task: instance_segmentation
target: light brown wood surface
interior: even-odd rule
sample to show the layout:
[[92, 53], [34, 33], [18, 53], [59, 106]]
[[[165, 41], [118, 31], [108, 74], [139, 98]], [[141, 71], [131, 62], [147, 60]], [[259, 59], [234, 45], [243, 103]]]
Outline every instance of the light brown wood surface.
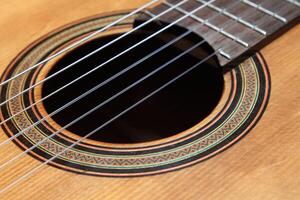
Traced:
[[[300, 26], [298, 25], [266, 47], [261, 51], [270, 69], [272, 85], [270, 102], [264, 115], [255, 128], [247, 136], [227, 150], [216, 156], [199, 164], [177, 171], [159, 175], [134, 178], [109, 178], [88, 176], [76, 174], [48, 166], [43, 167], [40, 171], [1, 195], [0, 199], [138, 199], [257, 199], [300, 199], [300, 193], [300, 65]], [[134, 8], [143, 4], [147, 0], [121, 0], [115, 1], [93, 0], [60, 0], [56, 1], [50, 0], [2, 0], [0, 8], [0, 74], [14, 57], [30, 43], [56, 28], [81, 18], [101, 13]], [[1, 171], [0, 184], [1, 188], [14, 179], [10, 172], [25, 172], [41, 163], [29, 156], [25, 156], [15, 164]], [[15, 144], [12, 143], [0, 149], [1, 162], [22, 152]], [[0, 141], [4, 141], [8, 137], [1, 132]]]

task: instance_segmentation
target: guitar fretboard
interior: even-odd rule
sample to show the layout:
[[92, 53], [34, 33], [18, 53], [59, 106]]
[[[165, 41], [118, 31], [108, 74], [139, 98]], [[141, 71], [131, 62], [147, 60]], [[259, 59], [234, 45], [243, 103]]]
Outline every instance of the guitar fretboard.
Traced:
[[220, 64], [225, 65], [251, 50], [256, 50], [272, 39], [274, 36], [278, 35], [283, 28], [291, 26], [299, 22], [300, 10], [300, 3], [296, 0], [235, 0], [189, 0], [185, 1], [173, 0], [167, 0], [152, 9], [147, 10], [148, 15], [155, 16], [173, 7], [173, 9], [158, 18], [161, 21], [171, 23], [184, 16], [188, 16], [176, 24], [180, 26], [191, 29], [207, 41], [212, 46], [215, 51], [219, 51], [218, 56]]

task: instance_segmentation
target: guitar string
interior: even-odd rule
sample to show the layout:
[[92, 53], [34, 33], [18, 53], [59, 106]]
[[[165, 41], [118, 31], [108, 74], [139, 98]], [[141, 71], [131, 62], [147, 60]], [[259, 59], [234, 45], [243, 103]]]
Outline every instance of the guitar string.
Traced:
[[[1, 125], [12, 119], [16, 116], [27, 110], [33, 106], [43, 101], [56, 94], [65, 88], [69, 86], [78, 81], [84, 77], [92, 73], [114, 59], [118, 56], [120, 55], [120, 54], [105, 62], [88, 72], [84, 74], [67, 84], [58, 89], [50, 94], [49, 94], [41, 99], [28, 106], [22, 110], [14, 114], [1, 122], [0, 121], [0, 125]], [[0, 147], [7, 144], [14, 139], [21, 135], [22, 133], [30, 128], [35, 125], [38, 125], [39, 122], [37, 122], [32, 125], [32, 126], [25, 128], [27, 129], [22, 130], [18, 133], [4, 141], [0, 143]], [[64, 108], [60, 108], [41, 119], [41, 121], [47, 120], [45, 119], [56, 114], [66, 108], [65, 106]], [[140, 42], [139, 44], [135, 45], [132, 49], [137, 46], [144, 42], [147, 38], [145, 40]], [[238, 1], [237, 1], [237, 2], [231, 5], [232, 8], [236, 3], [240, 2]], [[217, 16], [223, 13], [224, 12], [219, 12], [219, 14]], [[239, 19], [235, 21], [240, 21], [240, 18], [237, 18]], [[127, 53], [130, 49], [126, 51]], [[206, 20], [210, 20], [212, 19], [208, 19]], [[26, 89], [29, 90], [30, 88]], [[69, 104], [67, 107], [70, 106]], [[210, 3], [207, 4], [210, 5]], [[229, 8], [228, 8], [226, 9], [231, 9]], [[202, 21], [201, 24], [203, 23]]]
[[[70, 146], [66, 149], [65, 150], [66, 150], [73, 147], [86, 138], [90, 136], [112, 121], [124, 114], [128, 111], [135, 107], [135, 106], [139, 104], [143, 101], [147, 99], [151, 96], [153, 95], [173, 82], [175, 82], [178, 78], [182, 77], [182, 76], [195, 68], [203, 62], [210, 58], [218, 53], [218, 51], [215, 51], [215, 52], [191, 68], [177, 77], [173, 79], [169, 82], [163, 86], [156, 90], [156, 91], [145, 97], [137, 103], [132, 106], [121, 113], [96, 129]], [[37, 166], [39, 167], [35, 168], [23, 176], [19, 179], [18, 179], [11, 184], [9, 185], [12, 185], [20, 181], [20, 179], [26, 178], [26, 177], [30, 175], [28, 174], [37, 170], [37, 168], [39, 168], [42, 166]], [[46, 164], [57, 157], [61, 154], [61, 153], [66, 152], [65, 151], [61, 152], [57, 155], [53, 157], [45, 162], [40, 165], [42, 165]], [[4, 188], [10, 187], [9, 188], [13, 186], [8, 186]], [[0, 191], [1, 194], [3, 190], [6, 190], [4, 189]]]
[[[133, 64], [119, 72], [110, 78], [102, 82], [96, 86], [84, 93], [79, 96], [66, 104], [62, 107], [64, 108], [68, 107], [83, 98], [100, 88], [114, 79], [125, 73], [131, 69], [137, 66], [147, 59], [165, 49], [171, 45], [177, 42], [192, 32], [193, 31], [189, 30], [175, 39], [156, 50], [152, 52], [140, 60], [139, 60]], [[59, 131], [56, 131], [50, 135], [45, 138], [16, 156], [8, 161], [0, 165], [0, 170], [6, 166], [19, 158], [35, 148], [39, 145], [41, 144], [48, 139], [50, 139], [56, 135]], [[41, 120], [37, 121], [41, 123]], [[205, 42], [204, 40], [203, 43]], [[50, 116], [49, 114], [48, 117]]]
[[[256, 32], [262, 33], [263, 38], [265, 38], [268, 34], [268, 32], [257, 27], [264, 25], [264, 20], [260, 19], [256, 22], [257, 23], [250, 28], [254, 30], [258, 29], [261, 30]], [[288, 20], [278, 14], [271, 11], [265, 14], [267, 14], [272, 17], [278, 20], [278, 17], [280, 17], [286, 21]], [[266, 8], [264, 8], [263, 4], [267, 1], [263, 0], [258, 4], [256, 4], [257, 6], [253, 8], [260, 11], [261, 11], [262, 7], [265, 11]], [[284, 4], [284, 6], [280, 7], [278, 11], [277, 9], [277, 12], [281, 12], [280, 11], [284, 13], [289, 11], [289, 9], [288, 4]], [[241, 23], [242, 24], [248, 23], [239, 17], [232, 17], [232, 19]], [[191, 17], [196, 20], [200, 22], [204, 21], [196, 15], [192, 15]], [[189, 12], [181, 8], [174, 8], [180, 12], [185, 14]], [[239, 37], [243, 35], [243, 32], [240, 32], [236, 34], [237, 39], [242, 37]], [[172, 6], [172, 4], [168, 2], [167, 2], [163, 4], [165, 4], [169, 6]], [[228, 11], [220, 9], [223, 10], [220, 12], [225, 13]], [[205, 2], [202, 0], [195, 0], [199, 2]], [[211, 4], [211, 6], [207, 5], [210, 7], [216, 7]], [[226, 49], [223, 49], [224, 52], [227, 52]], [[211, 25], [212, 28], [214, 28], [214, 25]], [[252, 47], [255, 44], [251, 44]], [[241, 2], [245, 2], [242, 0], [241, 0]], [[233, 15], [231, 14], [229, 12], [229, 15]], [[251, 26], [251, 25], [248, 25], [248, 27]], [[263, 21], [260, 23], [258, 22]], [[226, 14], [227, 16], [228, 14], [228, 13]]]
[[[56, 93], [60, 91], [70, 85], [76, 82], [84, 77], [88, 75], [107, 64], [113, 60], [124, 54], [129, 51], [143, 43], [152, 38], [171, 27], [180, 21], [184, 19], [190, 15], [184, 15], [184, 16], [175, 21], [161, 29], [153, 34], [149, 36], [122, 52], [113, 57], [99, 65], [93, 69], [77, 78], [72, 81], [65, 86], [61, 87]], [[22, 130], [13, 136], [12, 136], [6, 140], [0, 143], [0, 147], [7, 144], [14, 139], [20, 136], [23, 132], [47, 119], [47, 118], [52, 116], [65, 109], [65, 107], [69, 107], [71, 104], [68, 103], [68, 105], [63, 106], [54, 111], [40, 120], [36, 122], [30, 126]], [[210, 0], [210, 1], [197, 8], [196, 12], [200, 10], [210, 3], [215, 1], [217, 0]], [[49, 94], [47, 98], [51, 95], [51, 96], [55, 94], [50, 94]], [[5, 122], [1, 122], [0, 124], [2, 124]], [[172, 10], [174, 7], [173, 5]], [[31, 108], [32, 104], [30, 107]], [[23, 109], [22, 112], [24, 111]]]
[[[61, 108], [63, 109], [78, 101], [88, 95], [95, 91], [107, 83], [111, 81], [117, 77], [132, 69], [134, 67], [138, 65], [155, 54], [159, 53], [161, 51], [172, 44], [173, 44], [187, 35], [198, 28], [199, 27], [194, 27], [194, 28], [188, 31], [187, 31], [178, 37], [163, 46], [156, 50], [152, 52], [143, 58], [116, 74], [110, 78], [94, 87], [88, 91], [84, 93], [78, 97], [74, 99], [62, 107]], [[40, 141], [13, 158], [6, 162], [0, 165], [0, 170], [9, 164], [16, 160], [22, 156], [26, 155], [26, 153], [32, 150], [45, 141], [51, 138], [56, 135], [59, 131], [53, 133], [46, 138]], [[226, 28], [230, 23], [230, 21], [227, 21], [222, 27]], [[220, 15], [220, 13], [218, 13], [218, 14], [208, 19], [209, 21]], [[232, 4], [229, 8], [233, 8], [236, 4]], [[67, 125], [67, 127], [63, 127], [63, 129], [67, 129], [67, 128], [72, 125]], [[209, 37], [213, 37], [215, 36], [213, 35], [217, 33], [215, 31], [214, 34]], [[73, 124], [79, 121], [81, 121], [77, 119], [77, 121], [71, 123]], [[201, 44], [205, 42], [206, 41], [202, 40]], [[199, 26], [200, 26], [204, 23], [200, 23]], [[41, 123], [41, 120], [37, 121]], [[32, 124], [30, 127], [33, 127]], [[25, 130], [21, 131], [24, 132], [24, 131]]]
[[296, 0], [285, 0], [289, 2], [290, 2], [290, 3], [295, 5], [299, 7], [300, 7], [300, 2]]
[[[118, 94], [113, 97], [109, 99], [101, 105], [100, 106], [104, 105], [104, 103], [109, 102], [111, 99], [120, 95], [134, 86], [134, 85], [130, 87], [125, 90], [124, 90]], [[151, 74], [157, 73], [156, 72], [160, 69], [156, 70], [154, 70], [156, 71], [147, 76], [143, 79], [137, 82], [135, 85], [143, 80], [148, 77], [152, 75]], [[163, 66], [159, 68], [161, 69], [166, 66], [170, 63], [173, 62], [174, 59], [172, 60]], [[178, 58], [179, 57], [185, 54], [185, 52], [179, 56], [176, 57], [177, 60]], [[92, 110], [92, 111], [88, 113], [88, 114], [94, 111], [95, 109]], [[100, 107], [98, 105], [96, 109]], [[61, 128], [63, 129], [67, 128], [65, 127]], [[195, 9], [196, 12], [198, 9]], [[197, 46], [201, 44], [203, 43], [198, 44]], [[83, 115], [82, 119], [84, 117]], [[79, 118], [78, 122], [80, 120]], [[85, 116], [87, 115], [86, 113]]]
[[[3, 102], [0, 103], [0, 107], [4, 105], [10, 101], [11, 100], [29, 91], [33, 88], [54, 77], [64, 71], [68, 69], [78, 63], [82, 61], [110, 45], [111, 44], [123, 38], [146, 24], [141, 24], [143, 25], [135, 28], [137, 29], [134, 29], [128, 32], [116, 39], [94, 51], [80, 59], [55, 73], [36, 83], [28, 88], [27, 88], [18, 94], [17, 94], [12, 97], [11, 97]], [[82, 76], [75, 80], [67, 84], [61, 88], [46, 97], [43, 98], [46, 99], [50, 97], [65, 88], [83, 78], [83, 74]], [[21, 111], [9, 117], [1, 122], [0, 121], [0, 125], [4, 124], [4, 123], [23, 112], [32, 107], [28, 106]], [[115, 57], [116, 58], [112, 59], [106, 63], [105, 63], [101, 66], [97, 67], [90, 72], [89, 72], [85, 75], [87, 75], [95, 71], [99, 68], [100, 68], [104, 65], [113, 60], [117, 58]], [[267, 34], [262, 30], [260, 29], [256, 26], [252, 25], [253, 30], [259, 30], [260, 33]], [[239, 18], [235, 18], [235, 20], [245, 25], [245, 21], [244, 21]], [[40, 101], [35, 102], [35, 104], [32, 104], [32, 106], [42, 101], [44, 100], [42, 99], [38, 100]], [[154, 18], [147, 21], [148, 23], [153, 20], [159, 16], [154, 17]], [[246, 22], [246, 25], [251, 27], [251, 24]], [[210, 6], [216, 7], [211, 4], [207, 4]], [[176, 9], [179, 5], [175, 6], [174, 4], [175, 8], [173, 9]], [[180, 4], [184, 3], [186, 1], [182, 1]], [[243, 43], [247, 44], [246, 43], [242, 41], [239, 43]], [[224, 14], [224, 10], [220, 13]], [[224, 34], [228, 36], [228, 33]], [[9, 142], [10, 141], [6, 141], [5, 143]], [[258, 7], [262, 6], [258, 5]], [[199, 0], [195, 0], [198, 1], [199, 3]], [[0, 146], [2, 145], [1, 143]]]
[[6, 80], [0, 83], [0, 86], [2, 86], [6, 84], [16, 78], [22, 75], [39, 66], [45, 63], [62, 54], [63, 53], [67, 52], [80, 44], [89, 40], [98, 34], [116, 25], [122, 21], [138, 13], [157, 2], [162, 0], [151, 0], [151, 1], [143, 5], [124, 16], [117, 20], [94, 32], [88, 35], [80, 40], [65, 48], [54, 54], [46, 59], [45, 59], [21, 72]]
[[[145, 26], [156, 19], [163, 15], [169, 13], [167, 12], [171, 11], [178, 6], [179, 6], [190, 0], [184, 0], [179, 3], [175, 5], [173, 6], [175, 7], [170, 8], [163, 12], [158, 15], [154, 18], [152, 18], [149, 20], [148, 20], [140, 25], [129, 31], [125, 33], [113, 40], [95, 50], [85, 56], [70, 64], [58, 71], [29, 87], [24, 90], [21, 92], [11, 97], [0, 103], [0, 107], [4, 105], [8, 102], [27, 92], [45, 82], [53, 78], [54, 77], [70, 68], [84, 60], [97, 53], [107, 47], [120, 40], [128, 35]], [[110, 62], [120, 56], [127, 52], [125, 51], [106, 62]]]
[[[143, 5], [137, 9], [133, 11], [121, 18], [117, 20], [94, 32], [85, 37], [69, 46], [65, 48], [51, 56], [46, 59], [45, 59], [34, 65], [8, 79], [0, 83], [0, 86], [2, 86], [6, 84], [16, 78], [24, 74], [29, 72], [31, 70], [43, 64], [68, 51], [72, 49], [82, 43], [87, 41], [92, 38], [96, 35], [116, 25], [127, 18], [136, 14], [150, 6], [155, 3], [163, 0], [153, 0]], [[300, 4], [298, 1], [294, 0], [284, 0], [290, 3], [299, 7], [300, 5]], [[284, 20], [285, 21], [280, 15], [279, 18]], [[254, 5], [255, 5], [255, 3], [251, 4]]]
[[[88, 137], [92, 134], [96, 132], [106, 125], [108, 124], [106, 123], [102, 125], [101, 125], [99, 129], [98, 128], [93, 131], [86, 136], [82, 138], [75, 143], [73, 145], [74, 146], [76, 145], [83, 140]], [[51, 160], [56, 159], [52, 157], [52, 158], [45, 162], [40, 165], [42, 165], [51, 161]], [[212, 56], [218, 53], [218, 51], [217, 51], [210, 55]], [[176, 78], [171, 80], [171, 82], [173, 82], [177, 80], [177, 76]], [[127, 108], [126, 110], [121, 113], [126, 113], [128, 110]], [[120, 113], [120, 114], [116, 115], [118, 116], [117, 118], [122, 115], [124, 115]], [[55, 157], [59, 156], [60, 154], [64, 152], [65, 151], [61, 152], [57, 155]], [[134, 107], [136, 106], [131, 106], [129, 110], [130, 110]], [[148, 95], [147, 97], [143, 98], [143, 99], [151, 97]], [[201, 64], [196, 64], [196, 66], [194, 66], [196, 67]], [[154, 92], [157, 93], [159, 89]], [[17, 180], [13, 182], [20, 182]], [[112, 120], [116, 119], [115, 116]], [[191, 67], [193, 68], [189, 68], [191, 69], [195, 68], [194, 67]], [[71, 146], [68, 148], [72, 148], [72, 145]], [[25, 175], [22, 177], [26, 176], [27, 178], [27, 175]], [[0, 193], [2, 193], [2, 189], [1, 191]], [[206, 59], [205, 57], [204, 61]], [[182, 73], [185, 74], [185, 73], [186, 72]], [[179, 75], [180, 77], [182, 76], [180, 75]], [[153, 94], [155, 93], [150, 93]], [[133, 104], [136, 105], [137, 105], [137, 104]], [[33, 170], [35, 171], [34, 168]], [[208, 57], [210, 57], [209, 55]], [[162, 87], [164, 87], [163, 85]], [[141, 103], [137, 103], [139, 104]], [[109, 121], [111, 121], [110, 119]], [[67, 150], [66, 148], [65, 150]]]
[[[95, 54], [96, 53], [112, 44], [117, 41], [125, 37], [131, 33], [154, 20], [155, 19], [151, 19], [147, 21], [146, 20], [146, 24], [141, 24], [141, 27], [136, 27], [136, 29], [129, 31], [131, 32], [126, 32], [125, 34], [105, 45], [87, 55], [73, 63], [58, 71], [42, 80], [27, 88], [18, 94], [14, 95], [14, 96], [7, 99], [3, 102], [0, 103], [0, 107], [4, 105], [15, 98], [29, 91], [33, 88], [54, 77], [64, 71], [70, 68], [76, 64]], [[252, 25], [239, 18], [236, 18], [237, 21], [255, 30], [264, 35], [266, 34], [265, 32], [256, 26]], [[278, 17], [287, 21], [286, 19], [279, 15], [270, 11], [270, 12], [266, 13], [278, 19]], [[45, 60], [40, 62], [35, 65], [36, 66], [40, 65], [48, 61], [52, 58], [57, 57], [53, 55], [54, 57], [49, 58], [49, 60]], [[259, 4], [257, 4], [253, 3], [252, 6], [256, 4], [255, 9], [264, 8]], [[239, 43], [247, 46], [248, 44], [243, 41], [238, 39], [237, 42], [240, 42]], [[228, 37], [232, 37], [231, 33], [225, 32], [224, 31], [224, 35]], [[225, 12], [223, 10], [222, 13], [227, 15], [228, 16], [234, 16], [227, 13], [223, 13]], [[189, 0], [185, 0], [181, 2], [179, 3], [181, 4]], [[217, 7], [211, 4], [210, 7], [215, 8]], [[202, 0], [195, 0], [199, 2], [205, 2]], [[294, 4], [296, 4], [292, 2], [288, 1], [287, 2]], [[18, 113], [14, 115], [18, 115], [20, 113]], [[14, 116], [10, 116], [11, 119]], [[216, 28], [218, 27], [214, 27], [212, 28]], [[56, 55], [58, 56], [59, 54]], [[1, 82], [0, 85], [1, 87]]]
[[[7, 164], [11, 162], [10, 161], [15, 160], [14, 157], [13, 159], [9, 161], [3, 165], [1, 166], [0, 167], [1, 168], [5, 165]], [[24, 154], [29, 151], [33, 149], [34, 147], [33, 145], [32, 148], [28, 149], [24, 152], [23, 151]], [[36, 144], [36, 146], [40, 144], [42, 142], [44, 141], [41, 141], [40, 143]], [[50, 137], [53, 135], [48, 136]], [[15, 158], [18, 157], [17, 155]], [[148, 59], [150, 57], [149, 55]], [[56, 134], [55, 132], [54, 135]], [[143, 60], [145, 60], [144, 58]], [[95, 91], [94, 89], [93, 91]], [[159, 50], [158, 49], [158, 51], [159, 51]], [[139, 63], [140, 63], [140, 62], [139, 61]], [[49, 138], [48, 137], [48, 139], [49, 139]]]
[[[51, 94], [47, 95], [48, 96], [43, 99], [44, 100], [46, 99], [67, 87], [76, 82], [85, 76], [89, 75], [91, 73], [100, 68], [111, 61], [117, 58], [117, 56], [121, 56], [121, 54], [119, 54], [114, 57], [114, 59], [109, 60], [104, 63], [103, 63], [92, 70], [86, 73], [67, 84]], [[113, 43], [111, 42], [116, 42], [116, 41], [121, 38], [119, 37], [114, 40], [99, 48], [77, 61], [72, 63], [63, 69], [63, 70], [67, 70], [65, 69], [68, 68], [78, 63], [84, 59], [100, 51], [105, 45], [106, 47], [111, 44]], [[23, 90], [22, 93], [20, 93], [0, 104], [0, 106], [12, 99], [27, 91]], [[20, 112], [15, 114], [16, 115], [9, 117], [12, 118], [21, 113], [32, 106], [33, 105], [29, 106]], [[128, 33], [130, 32], [131, 34], [134, 30], [138, 30], [137, 29], [133, 29], [122, 35], [122, 39], [123, 37], [123, 35], [129, 35]], [[56, 75], [64, 71], [60, 70], [59, 71], [52, 75], [51, 74], [51, 77], [55, 77], [53, 75]], [[34, 87], [38, 85], [39, 84], [34, 84], [36, 85], [30, 87], [26, 89], [28, 91]], [[0, 123], [0, 125], [11, 119], [8, 118]], [[3, 143], [6, 143], [10, 141], [6, 141], [0, 144], [0, 146], [4, 144]], [[166, 12], [164, 12], [164, 14], [171, 10], [173, 9], [168, 9], [168, 11]], [[140, 45], [142, 43], [141, 41]], [[41, 82], [38, 83], [40, 84]], [[40, 102], [42, 101], [41, 99]], [[188, 0], [184, 0], [186, 1]], [[138, 46], [137, 44], [136, 46]], [[133, 49], [132, 47], [131, 49]], [[128, 50], [127, 51], [128, 53]]]
[[[139, 64], [149, 58], [155, 54], [160, 52], [162, 50], [168, 46], [169, 46], [182, 38], [191, 32], [192, 31], [187, 31], [187, 32], [178, 37], [171, 41], [167, 44], [161, 47], [148, 55], [135, 63], [134, 63], [120, 72], [116, 74], [112, 77], [96, 86], [85, 93], [74, 99], [70, 102], [68, 104], [64, 105], [62, 109], [67, 107], [83, 98], [89, 94], [93, 92], [101, 87], [110, 81], [123, 74]], [[44, 140], [42, 140], [30, 148], [25, 150], [25, 151], [8, 161], [0, 165], [0, 169], [12, 162], [14, 160], [15, 160], [33, 149], [44, 141]], [[47, 137], [45, 140], [48, 139], [52, 138], [57, 132], [55, 132]], [[218, 13], [218, 14], [208, 19], [209, 21], [216, 17], [220, 15], [220, 13]], [[226, 21], [225, 26], [221, 26], [224, 28], [227, 28], [227, 25], [230, 23]], [[232, 4], [228, 9], [232, 8], [236, 4]], [[33, 125], [37, 125], [38, 124], [34, 124], [29, 127], [27, 127], [26, 130], [29, 128], [33, 127]], [[41, 122], [43, 119], [37, 122], [35, 123], [37, 123]], [[25, 132], [25, 129], [21, 131]], [[246, 17], [246, 16], [242, 16], [242, 17]], [[251, 17], [249, 16], [247, 16], [247, 17]], [[243, 33], [239, 34], [242, 35], [242, 34]], [[49, 117], [51, 114], [48, 116]]]
[[[149, 98], [160, 91], [162, 89], [166, 87], [177, 80], [181, 77], [193, 70], [195, 68], [203, 62], [199, 62], [201, 63], [197, 64], [188, 70], [177, 77], [173, 79], [169, 82], [157, 90], [153, 92], [149, 95], [145, 97], [141, 100], [113, 118], [93, 131], [89, 133], [89, 134], [69, 147], [67, 148], [71, 148], [76, 145], [81, 141], [88, 137], [102, 128], [125, 113], [133, 108], [138, 105], [145, 100]], [[35, 168], [28, 173], [23, 176], [19, 179], [14, 182], [16, 184], [30, 175], [52, 160], [53, 160], [58, 156], [63, 153], [66, 149], [64, 151], [59, 153], [59, 154], [43, 163], [41, 165], [36, 168]], [[211, 55], [212, 56], [218, 53], [217, 52], [217, 51]], [[8, 188], [10, 188], [15, 184], [13, 184]], [[2, 189], [0, 192], [1, 193], [2, 193]]]
[[[43, 166], [50, 162], [59, 156], [67, 150], [74, 147], [74, 146], [78, 144], [83, 140], [90, 136], [101, 129], [102, 128], [121, 116], [126, 113], [152, 96], [157, 93], [162, 89], [174, 82], [179, 78], [187, 73], [192, 70], [187, 70], [183, 73], [179, 75], [181, 75], [180, 77], [176, 76], [175, 79], [173, 79], [158, 89], [148, 95], [131, 106], [108, 121], [103, 124], [99, 127], [91, 132], [90, 132], [85, 136], [71, 145], [67, 147], [62, 151], [60, 153], [56, 154], [49, 159], [48, 159], [44, 162], [43, 162], [36, 167], [32, 169], [22, 176], [9, 184], [2, 189], [0, 189], [0, 194], [11, 188], [15, 185], [34, 173], [38, 170]], [[218, 51], [215, 52], [198, 63], [191, 68], [189, 69], [194, 69], [194, 68], [207, 60], [218, 53]]]
[[[96, 35], [110, 28], [119, 23], [127, 18], [136, 14], [150, 6], [155, 3], [162, 0], [153, 0], [143, 5], [137, 9], [128, 14], [121, 18], [107, 25], [99, 30], [96, 31], [80, 40], [65, 48], [55, 54], [32, 66], [23, 71], [18, 74], [15, 75], [9, 79], [6, 80], [0, 83], [0, 86], [2, 86], [6, 84], [16, 78], [22, 75], [39, 66], [66, 52], [77, 46], [82, 43], [92, 38]], [[295, 0], [284, 0], [290, 3], [299, 7], [300, 5], [300, 3]], [[255, 3], [252, 4], [255, 5]]]

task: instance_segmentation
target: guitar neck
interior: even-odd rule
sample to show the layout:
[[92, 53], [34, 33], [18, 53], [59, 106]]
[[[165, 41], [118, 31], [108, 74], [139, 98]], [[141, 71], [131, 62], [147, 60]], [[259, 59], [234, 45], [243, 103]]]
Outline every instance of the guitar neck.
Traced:
[[[153, 8], [148, 10], [137, 18], [137, 24], [156, 16], [159, 21], [169, 24], [179, 20], [176, 25], [193, 31], [208, 42], [213, 49], [218, 52], [217, 56], [220, 64], [222, 66], [239, 62], [249, 55], [258, 50], [273, 40], [287, 30], [299, 22], [300, 12], [300, 5], [299, 1], [293, 0], [274, 0], [270, 1], [264, 0], [243, 0], [239, 1], [233, 0], [189, 0], [185, 1], [173, 0], [167, 0]], [[165, 12], [165, 14], [159, 15]]]

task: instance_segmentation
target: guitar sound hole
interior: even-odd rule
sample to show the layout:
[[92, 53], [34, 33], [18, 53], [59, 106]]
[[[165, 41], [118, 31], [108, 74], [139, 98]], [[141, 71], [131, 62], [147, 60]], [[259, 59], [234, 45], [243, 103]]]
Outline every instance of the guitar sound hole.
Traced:
[[[219, 102], [223, 89], [223, 76], [220, 67], [216, 66], [214, 57], [209, 62], [205, 62], [192, 71], [117, 119], [92, 135], [89, 139], [112, 143], [134, 143], [151, 141], [169, 137], [185, 130], [195, 125], [209, 115]], [[66, 129], [80, 136], [84, 136], [97, 128], [143, 98], [197, 63], [204, 57], [200, 52], [208, 54], [213, 51], [205, 43], [191, 53], [186, 54], [155, 74], [121, 95], [114, 99], [80, 121]], [[64, 126], [77, 119], [85, 113], [103, 102], [180, 54], [202, 40], [194, 35], [190, 35], [183, 40], [166, 48], [159, 53], [150, 57], [122, 75], [103, 86], [52, 117], [59, 125]], [[48, 114], [52, 112], [116, 74], [170, 41], [173, 37], [165, 37], [159, 36], [146, 42], [117, 58], [44, 101], [44, 106]], [[143, 39], [151, 33], [139, 32], [130, 35], [102, 50], [92, 56], [45, 82], [42, 89], [42, 96], [44, 97], [111, 58], [122, 52]], [[100, 47], [119, 36], [120, 35], [110, 35], [89, 42], [73, 50], [58, 61], [51, 69], [48, 76], [58, 71], [94, 50]]]

